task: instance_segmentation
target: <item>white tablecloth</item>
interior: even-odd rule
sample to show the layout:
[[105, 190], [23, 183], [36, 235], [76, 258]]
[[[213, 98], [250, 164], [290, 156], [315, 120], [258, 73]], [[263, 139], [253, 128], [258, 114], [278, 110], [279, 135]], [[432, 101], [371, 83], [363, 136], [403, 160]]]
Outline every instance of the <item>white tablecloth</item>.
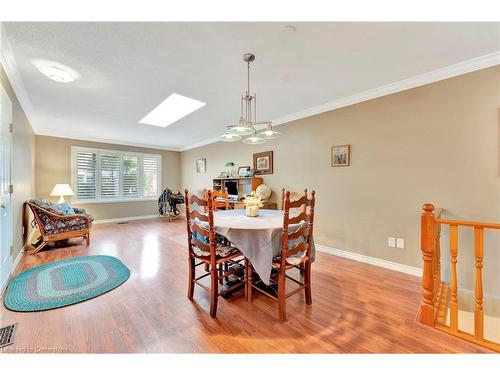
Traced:
[[[281, 240], [283, 221], [283, 211], [277, 210], [266, 210], [260, 209], [258, 217], [247, 217], [244, 210], [223, 210], [214, 212], [214, 223], [216, 232], [228, 238], [250, 261], [258, 274], [264, 283], [269, 284], [272, 266], [272, 259], [281, 254]], [[301, 223], [290, 226], [289, 231], [292, 232], [300, 227]], [[313, 259], [314, 257], [314, 246], [313, 248]]]

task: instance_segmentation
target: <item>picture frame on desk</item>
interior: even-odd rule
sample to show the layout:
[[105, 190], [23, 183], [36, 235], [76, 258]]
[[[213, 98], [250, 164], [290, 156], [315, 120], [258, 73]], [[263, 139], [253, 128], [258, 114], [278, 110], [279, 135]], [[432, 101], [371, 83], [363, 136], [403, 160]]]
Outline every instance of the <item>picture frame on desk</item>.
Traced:
[[250, 177], [252, 176], [251, 167], [249, 166], [241, 166], [239, 167], [238, 168], [238, 177]]

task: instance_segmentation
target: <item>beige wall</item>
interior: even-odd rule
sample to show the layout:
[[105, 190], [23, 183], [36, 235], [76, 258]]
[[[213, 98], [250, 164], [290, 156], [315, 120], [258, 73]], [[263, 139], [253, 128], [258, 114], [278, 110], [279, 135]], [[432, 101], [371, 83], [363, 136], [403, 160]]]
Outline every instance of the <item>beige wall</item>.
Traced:
[[14, 129], [12, 137], [12, 163], [11, 180], [14, 187], [14, 192], [12, 196], [13, 232], [14, 260], [23, 247], [22, 234], [22, 221], [23, 203], [34, 196], [34, 178], [35, 136], [32, 127], [18, 101], [18, 100], [2, 67], [0, 65], [0, 80], [2, 86], [12, 101], [13, 111], [13, 119]]
[[[162, 188], [180, 189], [180, 154], [177, 152], [111, 144], [92, 142], [45, 136], [36, 136], [36, 197], [55, 199], [49, 196], [53, 186], [57, 183], [71, 183], [71, 146], [78, 146], [160, 154], [162, 155]], [[114, 218], [150, 215], [157, 213], [157, 205], [156, 201], [140, 202], [81, 204], [76, 205], [84, 208], [98, 220]]]
[[[447, 209], [446, 216], [500, 222], [500, 182], [498, 149], [499, 135], [498, 109], [500, 105], [500, 66], [483, 70], [296, 121], [277, 127], [283, 134], [282, 138], [259, 146], [250, 146], [240, 143], [217, 143], [184, 152], [181, 156], [182, 185], [190, 189], [211, 186], [211, 178], [223, 170], [225, 161], [233, 161], [238, 165], [252, 165], [252, 153], [270, 150], [274, 150], [274, 175], [264, 175], [264, 181], [273, 189], [274, 199], [281, 187], [299, 191], [306, 187], [317, 191], [317, 210], [315, 229], [316, 243], [420, 268], [422, 264], [419, 248], [419, 217], [421, 205], [427, 201]], [[330, 168], [330, 146], [352, 144], [351, 167]], [[498, 242], [493, 242], [495, 248], [490, 249], [489, 267], [496, 267], [487, 275], [498, 290]], [[389, 248], [386, 241], [388, 236], [401, 237], [406, 240], [406, 249]], [[207, 158], [207, 174], [195, 174], [195, 162], [197, 158]]]

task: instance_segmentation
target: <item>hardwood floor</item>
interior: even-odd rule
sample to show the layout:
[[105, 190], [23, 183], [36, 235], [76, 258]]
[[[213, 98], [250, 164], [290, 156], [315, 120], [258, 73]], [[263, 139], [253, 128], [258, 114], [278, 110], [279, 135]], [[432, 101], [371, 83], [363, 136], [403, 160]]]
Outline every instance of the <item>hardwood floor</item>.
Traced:
[[276, 304], [265, 296], [254, 293], [253, 303], [247, 303], [240, 292], [226, 299], [220, 298], [216, 320], [209, 316], [209, 294], [199, 287], [195, 289], [195, 303], [187, 300], [187, 248], [169, 238], [185, 232], [185, 221], [179, 220], [171, 223], [161, 220], [133, 221], [128, 224], [103, 224], [94, 226], [91, 246], [87, 248], [83, 242], [72, 240], [75, 246], [46, 250], [34, 255], [24, 255], [16, 273], [47, 262], [81, 255], [104, 254], [117, 257], [131, 269], [131, 277], [126, 283], [106, 294], [82, 303], [53, 310], [33, 313], [16, 313], [0, 307], [0, 326], [19, 322], [15, 345], [3, 348], [3, 352], [23, 351], [76, 352], [108, 352], [255, 353], [357, 353], [488, 352], [488, 350], [417, 323], [415, 317], [420, 298], [420, 280], [416, 277], [318, 252], [312, 271], [313, 306], [306, 307], [302, 293], [287, 299], [287, 323], [279, 324]]

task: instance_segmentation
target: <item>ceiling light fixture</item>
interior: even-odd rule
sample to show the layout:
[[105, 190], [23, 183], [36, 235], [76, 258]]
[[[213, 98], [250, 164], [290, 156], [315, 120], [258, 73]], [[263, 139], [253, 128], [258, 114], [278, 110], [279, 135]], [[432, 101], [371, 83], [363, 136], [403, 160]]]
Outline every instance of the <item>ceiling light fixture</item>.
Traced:
[[54, 81], [62, 83], [67, 83], [72, 82], [81, 77], [77, 72], [70, 68], [60, 63], [54, 61], [38, 59], [33, 61], [34, 66], [44, 75], [48, 78]]
[[[249, 53], [243, 54], [243, 61], [247, 63], [247, 90], [245, 94], [241, 96], [241, 113], [240, 118], [237, 124], [228, 126], [225, 134], [220, 137], [220, 140], [226, 142], [233, 142], [241, 140], [245, 136], [251, 136], [243, 139], [244, 143], [254, 145], [264, 143], [268, 139], [273, 139], [278, 137], [282, 134], [273, 130], [271, 122], [257, 122], [256, 105], [256, 94], [250, 95], [250, 63], [255, 60], [255, 55]], [[256, 125], [266, 125], [268, 129], [258, 134], [257, 133]]]
[[174, 93], [173, 93], [155, 108], [147, 115], [139, 121], [140, 123], [150, 125], [162, 127], [166, 127], [183, 118], [193, 112], [206, 105], [206, 103], [187, 97]]

